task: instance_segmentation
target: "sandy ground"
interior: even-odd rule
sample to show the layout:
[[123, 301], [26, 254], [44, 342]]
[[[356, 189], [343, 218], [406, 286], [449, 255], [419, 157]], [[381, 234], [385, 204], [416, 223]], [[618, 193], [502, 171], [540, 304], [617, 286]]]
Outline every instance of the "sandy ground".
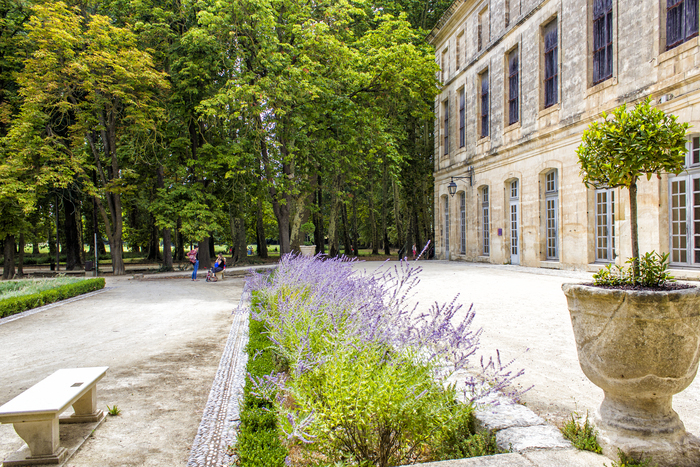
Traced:
[[[588, 380], [580, 369], [566, 300], [560, 285], [566, 282], [590, 282], [590, 274], [559, 272], [509, 266], [476, 265], [471, 263], [439, 261], [422, 261], [421, 281], [415, 292], [420, 309], [427, 309], [431, 303], [451, 301], [458, 293], [464, 312], [472, 302], [476, 311], [474, 326], [483, 328], [479, 355], [495, 355], [495, 350], [499, 349], [503, 363], [515, 359], [513, 369], [525, 368], [525, 373], [519, 380], [522, 387], [535, 386], [523, 396], [523, 402], [534, 411], [559, 426], [575, 412], [585, 415], [587, 411], [592, 415], [603, 400], [603, 391]], [[697, 378], [686, 390], [674, 397], [673, 404], [687, 430], [696, 435], [700, 435], [700, 382]], [[364, 263], [368, 270], [376, 269], [378, 263]], [[480, 364], [477, 356], [473, 364]]]
[[[173, 466], [186, 464], [192, 442], [195, 437], [231, 324], [231, 311], [239, 300], [243, 279], [229, 279], [215, 283], [177, 279], [141, 282], [124, 278], [107, 278], [107, 286], [115, 288], [95, 296], [0, 325], [0, 344], [3, 354], [0, 364], [0, 405], [59, 368], [109, 366], [107, 374], [98, 385], [98, 404], [102, 407], [117, 405], [123, 413], [117, 417], [108, 417], [67, 465], [72, 467], [117, 466]], [[0, 460], [20, 447], [23, 443], [10, 425], [0, 425]]]

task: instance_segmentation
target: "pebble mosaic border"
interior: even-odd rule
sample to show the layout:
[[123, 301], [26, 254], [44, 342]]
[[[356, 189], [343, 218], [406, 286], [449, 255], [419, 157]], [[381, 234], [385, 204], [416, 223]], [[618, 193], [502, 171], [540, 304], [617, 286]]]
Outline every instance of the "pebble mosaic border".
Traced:
[[187, 467], [221, 467], [230, 465], [234, 458], [228, 451], [228, 447], [235, 443], [240, 415], [239, 403], [242, 398], [246, 375], [247, 355], [243, 350], [248, 341], [248, 334], [249, 308], [240, 306], [233, 312], [234, 318], [230, 331], [209, 396], [198, 431], [193, 443]]

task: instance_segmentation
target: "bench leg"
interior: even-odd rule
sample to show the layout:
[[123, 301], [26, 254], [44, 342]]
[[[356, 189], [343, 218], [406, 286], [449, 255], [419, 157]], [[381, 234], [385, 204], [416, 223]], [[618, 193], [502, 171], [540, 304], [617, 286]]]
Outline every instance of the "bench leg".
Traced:
[[96, 422], [100, 420], [104, 415], [103, 411], [97, 409], [96, 385], [93, 385], [85, 394], [72, 405], [75, 413], [68, 417], [60, 417], [60, 423], [79, 423]]
[[62, 457], [65, 456], [65, 448], [59, 447], [59, 422], [58, 417], [48, 420], [14, 423], [14, 428], [18, 435], [26, 442], [30, 452], [30, 456], [26, 457], [24, 461], [18, 459], [13, 463], [9, 463], [5, 460], [5, 465], [17, 465], [35, 458], [40, 458], [48, 463], [60, 463]]

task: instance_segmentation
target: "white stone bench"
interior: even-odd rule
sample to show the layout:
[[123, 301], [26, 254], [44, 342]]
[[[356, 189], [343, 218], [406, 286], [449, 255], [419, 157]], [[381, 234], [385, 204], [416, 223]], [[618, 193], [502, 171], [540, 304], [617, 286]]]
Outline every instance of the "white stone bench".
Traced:
[[[0, 423], [6, 424], [12, 423], [16, 432], [27, 444], [30, 454], [23, 459], [5, 460], [4, 465], [24, 465], [45, 463], [58, 464], [62, 462], [66, 453], [65, 449], [59, 446], [59, 423], [75, 423], [98, 422], [105, 416], [102, 410], [97, 410], [96, 393], [96, 383], [104, 377], [108, 367], [95, 367], [91, 368], [62, 369], [57, 371], [0, 407]], [[75, 413], [67, 417], [58, 417], [72, 405]]]

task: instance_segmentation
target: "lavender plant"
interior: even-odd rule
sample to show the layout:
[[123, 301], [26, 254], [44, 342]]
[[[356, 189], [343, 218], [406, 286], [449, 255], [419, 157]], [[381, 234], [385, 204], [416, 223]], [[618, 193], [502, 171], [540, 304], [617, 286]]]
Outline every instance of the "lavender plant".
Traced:
[[[272, 374], [252, 382], [260, 398], [276, 394], [281, 426], [290, 440], [298, 440], [329, 460], [381, 466], [399, 465], [425, 458], [428, 446], [445, 437], [444, 428], [450, 420], [470, 418], [473, 400], [482, 400], [508, 386], [521, 372], [512, 372], [497, 359], [482, 364], [479, 372], [464, 379], [459, 385], [447, 382], [455, 375], [473, 369], [468, 360], [477, 352], [481, 330], [471, 329], [475, 313], [471, 307], [460, 317], [461, 306], [455, 299], [443, 305], [436, 303], [425, 313], [417, 313], [417, 304], [411, 305], [412, 290], [417, 284], [421, 268], [405, 260], [393, 268], [383, 268], [373, 274], [362, 274], [353, 269], [353, 260], [312, 258], [290, 255], [281, 259], [277, 271], [269, 276], [257, 274], [246, 283], [247, 291], [255, 291], [257, 303], [252, 318], [264, 321], [269, 338], [289, 364], [288, 379]], [[467, 393], [468, 404], [456, 403], [458, 391]]]

